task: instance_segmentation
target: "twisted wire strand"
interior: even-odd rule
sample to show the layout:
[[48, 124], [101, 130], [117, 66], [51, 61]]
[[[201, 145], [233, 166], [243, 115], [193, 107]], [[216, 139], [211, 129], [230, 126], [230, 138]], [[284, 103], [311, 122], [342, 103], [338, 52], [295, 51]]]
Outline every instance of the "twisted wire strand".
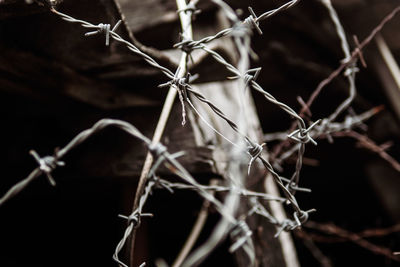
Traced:
[[[143, 52], [130, 42], [124, 39], [118, 34], [115, 32], [116, 28], [115, 26], [114, 29], [110, 31], [106, 32], [106, 36], [110, 36], [114, 40], [119, 42], [125, 44], [128, 49], [145, 60], [149, 64], [153, 67], [159, 70], [164, 74], [170, 79], [174, 79], [174, 73], [170, 70], [162, 66], [158, 63], [151, 57], [147, 54]], [[86, 28], [95, 29], [102, 29], [104, 24], [95, 25], [89, 22], [82, 20], [74, 18], [55, 9], [51, 7], [51, 11], [62, 19], [68, 22], [73, 23], [77, 23]], [[119, 25], [119, 23], [116, 24]]]
[[[191, 254], [184, 263], [184, 266], [191, 266], [200, 264], [200, 262], [210, 254], [218, 244], [227, 237], [228, 233], [231, 235], [233, 244], [230, 249], [231, 252], [241, 247], [250, 260], [251, 266], [254, 266], [255, 258], [255, 252], [253, 242], [250, 237], [252, 233], [244, 220], [238, 220], [235, 224], [231, 224], [223, 217], [217, 224], [205, 243], [204, 243]], [[234, 215], [237, 213], [239, 205], [239, 196], [234, 193], [231, 189], [224, 200], [224, 205], [229, 212]], [[243, 179], [240, 174], [242, 169], [237, 165], [235, 166], [229, 165], [228, 170], [235, 174], [230, 179], [232, 184], [236, 181]], [[213, 1], [215, 2], [219, 2], [220, 6], [226, 10], [226, 16], [232, 20], [236, 20], [236, 15], [224, 1]], [[243, 130], [243, 122], [236, 127], [238, 132]], [[235, 156], [239, 153], [239, 150], [233, 148], [231, 154]], [[239, 67], [243, 59], [242, 54], [240, 54]], [[242, 51], [239, 46], [238, 47], [239, 51]], [[241, 110], [244, 107], [240, 106]], [[236, 36], [234, 40], [238, 39]], [[239, 120], [241, 123], [243, 120]], [[246, 56], [247, 52], [245, 52]]]
[[[310, 141], [316, 144], [313, 140], [309, 134], [309, 132], [316, 124], [311, 125], [307, 130], [303, 119], [291, 108], [287, 105], [279, 101], [269, 93], [266, 91], [252, 78], [250, 79], [247, 75], [247, 80], [250, 85], [257, 91], [261, 93], [268, 101], [278, 106], [292, 117], [296, 119], [300, 128], [288, 136], [301, 144], [298, 150], [298, 157], [295, 170], [291, 180], [285, 187], [288, 188], [294, 193], [297, 186], [299, 182], [299, 178], [303, 162], [302, 161], [303, 156], [305, 151], [305, 144]], [[226, 61], [223, 57], [216, 52], [202, 45], [202, 49], [212, 55], [217, 61], [225, 66], [230, 71], [236, 76], [234, 78], [240, 77], [242, 76], [238, 70], [231, 64]], [[263, 165], [270, 171], [274, 168], [269, 164], [265, 164]], [[227, 123], [236, 131], [238, 126]], [[278, 177], [275, 171], [273, 176], [277, 178], [276, 181], [279, 181]], [[300, 212], [299, 206], [295, 206], [295, 209]], [[262, 160], [264, 164], [267, 160]], [[277, 183], [281, 187], [282, 183]], [[291, 201], [293, 205], [296, 202]], [[296, 133], [297, 137], [293, 138]]]
[[[333, 121], [345, 110], [350, 106], [354, 99], [356, 95], [355, 75], [357, 71], [356, 62], [354, 61], [346, 67], [345, 76], [347, 77], [349, 84], [349, 96], [337, 107], [333, 113], [326, 118], [321, 120], [322, 122], [320, 127], [316, 127], [316, 131], [311, 131], [310, 136], [313, 136], [309, 139], [317, 138], [323, 134], [327, 134], [330, 141], [332, 141], [332, 138], [330, 134], [333, 131], [337, 131], [345, 129], [345, 128], [349, 129], [353, 126], [349, 126], [349, 121], [351, 125], [353, 122], [357, 122], [357, 120], [348, 121], [346, 124], [341, 127], [336, 124], [333, 124]], [[344, 29], [336, 12], [332, 5], [331, 0], [320, 0], [321, 3], [327, 8], [330, 18], [334, 25], [336, 33], [339, 38], [340, 44], [345, 57], [345, 62], [351, 61], [352, 55], [346, 36]], [[284, 152], [278, 160], [278, 163], [291, 156], [296, 149], [291, 149], [285, 153]], [[300, 161], [302, 161], [302, 157], [298, 156], [298, 159], [296, 163], [296, 173], [300, 172], [301, 166]], [[303, 147], [302, 143], [298, 150], [300, 155], [302, 151], [304, 155]], [[291, 181], [293, 180], [298, 181], [298, 177], [294, 177]], [[358, 116], [354, 116], [355, 119]]]
[[[302, 211], [298, 205], [296, 200], [294, 197], [284, 184], [279, 174], [277, 173], [269, 162], [261, 156], [261, 152], [260, 154], [256, 156], [260, 159], [268, 171], [270, 171], [278, 185], [282, 190], [292, 205], [296, 212], [301, 213]], [[228, 119], [219, 109], [216, 110], [220, 111], [215, 113], [220, 116], [222, 118], [227, 121], [227, 122], [231, 127], [233, 129], [240, 134], [240, 132], [238, 132], [238, 128], [236, 124]], [[212, 103], [205, 98], [200, 96], [199, 100], [201, 101], [204, 100], [206, 104], [212, 105], [209, 107], [214, 107]], [[246, 140], [250, 141], [250, 139], [242, 134]], [[190, 93], [194, 92], [195, 91], [187, 89]], [[227, 140], [233, 144], [235, 144], [233, 142], [228, 139]], [[217, 131], [217, 133], [223, 136], [222, 134]], [[304, 146], [304, 144], [301, 145]]]
[[[204, 38], [197, 42], [189, 40], [186, 40], [182, 43], [178, 43], [176, 47], [182, 46], [184, 44], [186, 49], [191, 49], [200, 48], [212, 55], [215, 60], [223, 65], [237, 77], [244, 77], [245, 81], [245, 88], [250, 83], [255, 90], [263, 94], [264, 97], [270, 102], [280, 107], [284, 111], [297, 120], [299, 129], [289, 135], [292, 139], [300, 143], [295, 170], [291, 180], [285, 187], [289, 188], [294, 194], [297, 187], [303, 162], [303, 158], [305, 151], [305, 144], [310, 141], [316, 144], [316, 142], [310, 137], [309, 133], [310, 129], [306, 129], [304, 121], [294, 110], [287, 105], [281, 102], [276, 100], [277, 99], [267, 92], [255, 81], [254, 76], [251, 76], [247, 73], [241, 75], [240, 71], [231, 64], [226, 61], [221, 55], [205, 46], [203, 41], [209, 41], [214, 40], [217, 35], [219, 39], [225, 35], [219, 33], [215, 36], [210, 38]], [[259, 21], [263, 20], [276, 14], [281, 11], [291, 8], [299, 2], [298, 0], [294, 0], [287, 3], [276, 9], [266, 12], [257, 18], [253, 10], [249, 8], [251, 15], [242, 23], [250, 28], [256, 28], [259, 33], [262, 33], [259, 27]], [[236, 26], [238, 23], [238, 19], [232, 9], [222, 1], [218, 0], [212, 1], [219, 5], [229, 19], [235, 22]], [[237, 126], [228, 123], [237, 132]], [[249, 166], [249, 171], [252, 162], [256, 157], [252, 157]], [[233, 27], [231, 31], [225, 31], [226, 35], [233, 32]], [[297, 137], [293, 136], [297, 133]]]
[[[234, 26], [229, 28], [224, 29], [215, 34], [211, 36], [204, 37], [199, 40], [183, 40], [174, 45], [174, 47], [180, 47], [185, 46], [191, 50], [201, 48], [201, 44], [202, 45], [209, 43], [213, 41], [230, 35], [235, 32], [235, 26], [239, 25], [239, 20], [234, 12], [227, 4], [222, 1], [216, 0], [212, 1], [221, 7], [221, 8], [231, 21], [235, 22]], [[253, 9], [249, 7], [249, 12], [252, 14], [242, 22], [240, 22], [244, 26], [246, 26], [251, 29], [255, 28], [259, 34], [263, 34], [259, 26], [259, 22], [267, 19], [298, 4], [301, 0], [293, 0], [275, 9], [268, 11], [257, 17], [253, 11]]]
[[[119, 258], [119, 254], [123, 249], [133, 230], [135, 228], [140, 226], [141, 218], [145, 215], [142, 212], [145, 204], [155, 184], [156, 184], [154, 180], [149, 180], [143, 194], [141, 195], [138, 208], [127, 217], [123, 216], [119, 216], [127, 219], [128, 225], [121, 240], [120, 240], [115, 249], [113, 256], [114, 261], [116, 261], [119, 265], [124, 267], [128, 267], [128, 265], [124, 264]], [[153, 215], [147, 214], [147, 216], [151, 216]]]
[[[88, 139], [89, 137], [105, 128], [110, 126], [114, 126], [141, 140], [143, 142], [150, 145], [150, 140], [142, 134], [132, 125], [124, 121], [112, 119], [102, 119], [96, 123], [93, 127], [84, 131], [80, 133], [74, 138], [64, 147], [56, 151], [54, 156], [52, 156], [53, 160], [56, 162], [63, 157], [74, 148], [82, 143]], [[39, 166], [32, 171], [26, 178], [17, 183], [8, 190], [0, 200], [0, 206], [1, 206], [14, 196], [19, 193], [34, 180], [39, 177], [43, 174], [48, 174], [50, 173]], [[54, 168], [50, 169], [53, 170]]]
[[[336, 109], [328, 118], [328, 122], [334, 121], [342, 112], [350, 106], [354, 99], [356, 95], [356, 90], [355, 79], [356, 73], [358, 69], [355, 61], [347, 67], [345, 71], [345, 76], [347, 77], [349, 84], [349, 95]], [[341, 23], [336, 11], [332, 5], [331, 0], [321, 0], [324, 6], [328, 9], [329, 15], [331, 19], [334, 24], [337, 35], [341, 43], [341, 47], [345, 57], [345, 61], [350, 61], [352, 56], [351, 54], [350, 47], [348, 43], [344, 29]]]
[[[269, 93], [262, 88], [254, 79], [249, 79], [249, 83], [255, 90], [259, 92], [270, 102], [278, 106], [292, 117], [296, 119], [300, 128], [305, 129], [306, 125], [303, 119], [291, 108], [287, 105], [279, 101]], [[222, 56], [213, 50], [208, 48], [205, 46], [201, 46], [201, 49], [205, 51], [211, 55], [215, 60], [225, 66], [227, 70], [231, 71], [235, 76], [230, 79], [245, 76], [240, 73], [238, 69], [231, 64], [226, 61]]]
[[[291, 192], [284, 187], [281, 177], [274, 171], [272, 167], [267, 161], [262, 159], [263, 162], [266, 168], [269, 169], [278, 184], [284, 192], [285, 195], [294, 208], [296, 212], [294, 214], [295, 221], [287, 220], [297, 227], [299, 226], [308, 219], [308, 212], [301, 210]], [[286, 111], [292, 113], [293, 117], [299, 120], [299, 126], [303, 128], [298, 132], [300, 140], [299, 140], [302, 144], [303, 150], [299, 150], [299, 156], [302, 157], [304, 153], [304, 144], [309, 141], [309, 135], [308, 133], [309, 129], [305, 129], [305, 124], [301, 117], [296, 114], [291, 108], [286, 105], [282, 103], [278, 103]], [[236, 75], [235, 79], [236, 78], [244, 78], [245, 82], [245, 86], [250, 83], [254, 83], [254, 79], [247, 72], [244, 76], [240, 75], [240, 71], [235, 68], [232, 64], [230, 64], [225, 60], [217, 53], [213, 51], [208, 49], [210, 51], [208, 51], [217, 61], [226, 66], [227, 69]], [[279, 102], [270, 95], [267, 94], [266, 96], [271, 98], [272, 101]], [[291, 230], [295, 228], [293, 227], [289, 228], [285, 227], [281, 230]], [[237, 130], [238, 126], [230, 124], [233, 129]], [[300, 170], [298, 167], [298, 171], [293, 177], [298, 177]], [[204, 45], [199, 45], [199, 48], [207, 49]], [[300, 160], [298, 164], [301, 166], [303, 162]], [[300, 189], [297, 187], [293, 186], [292, 189]], [[260, 156], [260, 152], [256, 157]], [[252, 157], [250, 164], [254, 158]], [[292, 186], [293, 182], [290, 183]]]
[[[84, 142], [90, 137], [96, 133], [110, 126], [116, 127], [120, 129], [143, 142], [150, 149], [159, 153], [159, 157], [163, 157], [164, 164], [171, 172], [180, 177], [205, 199], [214, 204], [218, 212], [220, 212], [230, 223], [235, 224], [237, 223], [236, 219], [226, 212], [222, 203], [209, 193], [207, 188], [205, 188], [197, 182], [185, 168], [177, 161], [173, 155], [169, 154], [167, 150], [160, 145], [156, 146], [133, 125], [124, 121], [113, 119], [102, 119], [95, 124], [92, 128], [83, 131], [70, 141], [64, 148], [60, 149], [57, 155], [57, 159], [61, 159], [63, 157], [74, 148]], [[114, 254], [114, 258], [121, 266], [127, 266], [119, 260], [118, 256], [131, 232], [136, 227], [139, 222], [144, 205], [155, 183], [156, 182], [150, 180], [146, 188], [145, 192], [141, 197], [139, 208], [132, 213], [135, 219], [131, 220], [125, 232], [123, 237], [117, 246]], [[25, 179], [9, 190], [1, 200], [0, 205], [2, 204], [18, 193], [34, 179], [35, 179], [45, 172], [38, 167]], [[264, 195], [258, 195], [261, 197], [268, 198]]]
[[[156, 61], [146, 54], [142, 52], [132, 44], [125, 40], [121, 38], [118, 34], [113, 31], [110, 31], [110, 34], [113, 39], [123, 43], [127, 45], [128, 49], [132, 51], [145, 59], [149, 64], [158, 69], [162, 71], [166, 76], [172, 80], [175, 78], [174, 74], [169, 70], [159, 65]], [[303, 129], [305, 126], [305, 124], [301, 117], [300, 117], [289, 107], [285, 104], [278, 101], [271, 95], [265, 91], [252, 79], [251, 83], [256, 90], [263, 93], [265, 97], [273, 103], [279, 105], [280, 107], [298, 120], [299, 120], [299, 124]], [[207, 104], [216, 114], [222, 118], [236, 131], [238, 130], [237, 125], [229, 119], [214, 105], [203, 96], [199, 93], [189, 89], [187, 90], [192, 93], [201, 101]], [[52, 9], [52, 11], [58, 15], [63, 19], [69, 22], [76, 23], [80, 23], [84, 27], [98, 29], [100, 25], [94, 25], [85, 21], [76, 19], [72, 17]], [[204, 49], [212, 55], [218, 61], [226, 66], [228, 70], [229, 70], [238, 76], [241, 76], [239, 71], [232, 65], [225, 60], [218, 54], [216, 52], [202, 46], [202, 49]], [[288, 199], [294, 206], [295, 210], [300, 213], [300, 209], [297, 205], [297, 203], [293, 197], [293, 196]], [[272, 166], [268, 163], [267, 165], [265, 159], [261, 159], [265, 167], [266, 166], [269, 171], [273, 170]], [[273, 171], [273, 176], [276, 177], [276, 181], [282, 181], [275, 171]], [[278, 183], [283, 191], [287, 194], [287, 193], [282, 186], [282, 182]]]
[[261, 15], [257, 18], [256, 17], [256, 22], [262, 21], [275, 15], [281, 12], [289, 9], [293, 7], [299, 3], [301, 1], [299, 0], [293, 0], [289, 2], [288, 2], [277, 8], [266, 12]]
[[[142, 57], [147, 62], [152, 66], [160, 70], [169, 78], [175, 82], [176, 78], [171, 71], [165, 68], [160, 65], [148, 55], [142, 52], [132, 44], [125, 40], [120, 37], [115, 31], [119, 24], [118, 22], [111, 32], [109, 25], [100, 24], [98, 25], [94, 25], [82, 20], [78, 20], [67, 15], [52, 9], [52, 11], [58, 15], [63, 19], [69, 22], [76, 23], [80, 23], [84, 27], [93, 29], [97, 29], [97, 32], [90, 32], [85, 35], [92, 35], [98, 33], [104, 32], [105, 30], [106, 36], [106, 45], [108, 45], [108, 40], [110, 35], [113, 39], [126, 44], [127, 48]], [[134, 230], [129, 227], [126, 231], [130, 232]], [[212, 110], [217, 111], [216, 107], [214, 105]], [[223, 212], [222, 206], [218, 208]], [[225, 214], [226, 217], [229, 214]], [[199, 94], [196, 95], [199, 97]], [[230, 220], [232, 221], [232, 217]], [[222, 115], [222, 113], [219, 114]], [[115, 258], [118, 259], [118, 257]]]
[[[247, 76], [247, 80], [256, 90], [260, 92], [271, 102], [277, 105], [297, 120], [300, 128], [298, 132], [299, 139], [294, 139], [299, 141], [301, 144], [299, 151], [299, 158], [296, 165], [296, 170], [290, 183], [291, 189], [298, 189], [297, 185], [301, 168], [302, 164], [302, 158], [304, 154], [305, 144], [310, 141], [310, 137], [309, 133], [310, 129], [305, 129], [305, 124], [303, 120], [295, 111], [285, 104], [278, 101], [270, 94], [264, 90], [261, 86]], [[272, 174], [280, 188], [281, 188], [298, 215], [305, 213], [302, 211], [298, 205], [296, 200], [289, 190], [284, 185], [281, 178], [275, 171], [269, 162], [264, 159], [260, 158], [264, 165]], [[214, 51], [208, 48], [202, 44], [197, 44], [200, 48], [204, 50], [213, 56], [218, 62], [222, 64], [237, 77], [243, 77], [238, 69], [236, 69], [233, 65], [229, 63], [220, 55]], [[231, 128], [238, 132], [238, 128], [236, 124], [233, 124], [229, 121], [227, 121]], [[296, 1], [284, 7], [289, 7], [298, 2]], [[297, 183], [294, 184], [293, 180], [295, 180]], [[314, 127], [316, 125], [312, 125], [310, 128]], [[223, 116], [221, 118], [225, 119]], [[203, 99], [199, 99], [202, 101]]]

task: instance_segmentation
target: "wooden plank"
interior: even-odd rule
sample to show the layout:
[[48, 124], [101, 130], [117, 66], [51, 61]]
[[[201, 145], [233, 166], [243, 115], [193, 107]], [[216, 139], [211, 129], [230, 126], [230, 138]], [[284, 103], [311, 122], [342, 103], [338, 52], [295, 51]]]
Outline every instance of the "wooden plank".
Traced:
[[[250, 228], [254, 230], [253, 241], [255, 245], [257, 262], [262, 266], [299, 266], [296, 255], [296, 251], [292, 241], [290, 235], [284, 234], [278, 239], [273, 237], [276, 232], [275, 226], [271, 225], [265, 220], [261, 219], [256, 216], [252, 216], [248, 221]], [[230, 118], [237, 118], [237, 114], [239, 109], [239, 100], [233, 96], [232, 90], [238, 90], [236, 82], [226, 81], [197, 85], [195, 88], [203, 93], [205, 97], [222, 109], [225, 114]], [[216, 164], [218, 173], [222, 174], [226, 173], [227, 164], [233, 164], [225, 153], [231, 145], [218, 136], [207, 126], [201, 120], [196, 119], [194, 124], [199, 128], [195, 131], [200, 135], [204, 142], [212, 142], [217, 147], [214, 151], [214, 156], [220, 164]], [[262, 192], [266, 192], [273, 195], [279, 194], [275, 184], [269, 178], [268, 187], [265, 187], [263, 182], [266, 178], [265, 170], [261, 165], [255, 162], [250, 175], [246, 180], [247, 186], [252, 190]], [[258, 117], [254, 104], [249, 95], [247, 95], [246, 104], [247, 131], [250, 137], [253, 141], [261, 142], [262, 138], [262, 133]], [[203, 110], [203, 115], [218, 131], [223, 132], [225, 136], [234, 141], [235, 134], [224, 121], [206, 108], [202, 108], [203, 104], [194, 101], [199, 110]], [[249, 266], [246, 257], [242, 251], [237, 254], [237, 258], [239, 266]], [[282, 205], [275, 202], [272, 210], [268, 203], [266, 206], [270, 208], [272, 213], [276, 216], [276, 213], [284, 214]], [[242, 202], [241, 209], [247, 210], [247, 204]], [[223, 150], [217, 150], [218, 147]]]
[[131, 88], [117, 88], [110, 83], [88, 77], [56, 61], [52, 62], [45, 58], [37, 56], [28, 52], [9, 48], [5, 48], [0, 45], [0, 49], [8, 53], [0, 53], [0, 91], [28, 96], [43, 101], [54, 101], [55, 98], [68, 97], [87, 104], [104, 109], [113, 109], [138, 106], [156, 106], [161, 103], [156, 99], [143, 96], [137, 91], [128, 90]]

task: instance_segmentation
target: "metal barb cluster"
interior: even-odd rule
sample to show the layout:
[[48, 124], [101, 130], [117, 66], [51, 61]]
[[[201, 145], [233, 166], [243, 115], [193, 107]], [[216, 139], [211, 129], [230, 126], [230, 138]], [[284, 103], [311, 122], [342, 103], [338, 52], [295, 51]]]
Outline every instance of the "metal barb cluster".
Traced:
[[249, 227], [247, 223], [243, 220], [239, 220], [233, 227], [230, 233], [231, 237], [231, 238], [236, 241], [230, 246], [229, 251], [229, 252], [233, 253], [238, 249], [244, 245], [250, 239], [252, 235], [252, 232]]
[[252, 85], [250, 84], [257, 79], [261, 71], [261, 67], [257, 68], [255, 68], [247, 70], [243, 75], [237, 75], [232, 77], [228, 77], [228, 79], [238, 79], [242, 78], [244, 80], [245, 88], [246, 88]]
[[306, 143], [310, 142], [315, 145], [317, 145], [317, 142], [312, 138], [310, 133], [313, 128], [320, 123], [321, 120], [318, 120], [309, 126], [309, 128], [305, 129], [298, 129], [289, 134], [288, 137], [295, 141], [304, 144], [308, 144]]
[[244, 24], [251, 29], [256, 29], [256, 30], [260, 35], [264, 34], [259, 26], [259, 22], [257, 17], [255, 13], [251, 7], [248, 7], [250, 14], [243, 22], [243, 24]]
[[251, 166], [256, 159], [261, 156], [263, 149], [263, 148], [266, 144], [264, 143], [260, 145], [253, 142], [249, 139], [247, 138], [245, 139], [248, 145], [247, 150], [248, 153], [250, 154], [251, 158], [248, 164], [248, 175], [250, 175]]
[[32, 155], [39, 165], [39, 169], [44, 173], [45, 173], [47, 177], [49, 182], [53, 187], [57, 184], [51, 174], [52, 171], [58, 166], [65, 166], [64, 162], [58, 160], [57, 153], [55, 153], [55, 156], [46, 156], [42, 158], [40, 157], [36, 151], [32, 150], [30, 150], [30, 154]]
[[96, 26], [97, 30], [95, 31], [85, 33], [85, 36], [90, 36], [99, 34], [104, 33], [106, 37], [106, 41], [104, 45], [109, 46], [110, 38], [111, 33], [114, 33], [117, 28], [118, 28], [122, 21], [120, 19], [113, 28], [114, 29], [110, 30], [111, 26], [110, 24], [105, 24], [101, 23]]
[[170, 87], [172, 86], [176, 88], [178, 93], [182, 108], [182, 125], [186, 125], [186, 114], [185, 103], [187, 100], [188, 95], [187, 94], [187, 89], [189, 86], [191, 76], [189, 72], [187, 73], [185, 77], [178, 77], [178, 73], [180, 72], [180, 68], [178, 68], [175, 75], [174, 76], [169, 82], [157, 86], [161, 88], [166, 87]]

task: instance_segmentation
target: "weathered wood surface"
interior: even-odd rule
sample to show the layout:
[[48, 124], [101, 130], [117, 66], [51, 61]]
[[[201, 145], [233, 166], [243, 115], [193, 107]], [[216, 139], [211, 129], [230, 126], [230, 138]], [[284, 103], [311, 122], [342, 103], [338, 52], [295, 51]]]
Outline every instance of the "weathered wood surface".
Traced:
[[[253, 232], [253, 240], [256, 250], [256, 258], [257, 266], [298, 266], [295, 251], [290, 236], [286, 234], [285, 238], [273, 238], [276, 231], [275, 227], [264, 219], [257, 216], [252, 216], [248, 221], [250, 228]], [[240, 90], [237, 86], [237, 82], [221, 82], [217, 83], [209, 83], [196, 86], [196, 89], [200, 91], [212, 102], [218, 105], [229, 118], [238, 119], [239, 103], [239, 99], [234, 97], [232, 90]], [[196, 117], [195, 124], [198, 129], [197, 131], [203, 139], [203, 142], [210, 142], [216, 145], [219, 149], [214, 151], [219, 174], [226, 175], [229, 164], [237, 164], [237, 161], [232, 162], [229, 154], [232, 145], [217, 135], [205, 125], [203, 121]], [[255, 162], [250, 175], [245, 178], [246, 186], [252, 190], [262, 192], [266, 192], [276, 196], [278, 192], [274, 183], [269, 183], [267, 188], [263, 185], [266, 178], [266, 172], [263, 166], [259, 162]], [[255, 141], [261, 143], [262, 139], [262, 133], [258, 117], [252, 100], [247, 93], [246, 104], [246, 130], [250, 138]], [[195, 101], [196, 105], [206, 119], [218, 130], [231, 140], [235, 140], [238, 137], [236, 133], [228, 127], [226, 123], [198, 101]], [[236, 258], [239, 266], [248, 266], [249, 262], [243, 251], [239, 251]], [[277, 209], [281, 211], [280, 217], [284, 212], [281, 205], [277, 204], [272, 212], [274, 215]], [[240, 210], [245, 213], [248, 207], [245, 201], [242, 201]], [[286, 259], [286, 253], [291, 253], [293, 260]], [[244, 157], [249, 156], [244, 153]], [[269, 203], [265, 203], [268, 208]], [[287, 250], [282, 250], [283, 246]], [[264, 156], [268, 156], [265, 152]]]

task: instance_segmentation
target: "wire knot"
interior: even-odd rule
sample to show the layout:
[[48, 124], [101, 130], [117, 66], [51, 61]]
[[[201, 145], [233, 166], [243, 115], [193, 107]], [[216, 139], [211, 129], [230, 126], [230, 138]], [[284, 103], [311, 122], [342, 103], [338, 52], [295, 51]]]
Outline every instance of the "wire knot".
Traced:
[[61, 161], [58, 161], [57, 153], [55, 153], [55, 156], [46, 156], [42, 158], [40, 157], [36, 151], [32, 150], [29, 153], [32, 155], [39, 165], [39, 169], [44, 173], [45, 173], [49, 182], [53, 187], [57, 184], [51, 174], [52, 171], [58, 166], [65, 166], [65, 163]]
[[154, 144], [150, 144], [148, 148], [149, 148], [149, 150], [155, 157], [159, 157], [163, 156], [163, 155], [167, 150], [167, 148], [163, 145], [160, 143], [156, 143]]
[[182, 41], [181, 41], [177, 43], [172, 47], [177, 48], [178, 48], [182, 50], [184, 52], [188, 54], [190, 54], [193, 50], [201, 47], [199, 44], [191, 39], [184, 37], [182, 37]]
[[287, 189], [289, 190], [302, 192], [311, 193], [312, 191], [312, 190], [308, 188], [300, 187], [294, 182], [290, 182], [290, 180], [286, 186]]
[[349, 66], [348, 69], [347, 67], [344, 73], [344, 76], [348, 77], [353, 75], [358, 72], [359, 72], [360, 69], [354, 65], [353, 66]]
[[246, 87], [250, 84], [257, 79], [261, 71], [261, 67], [257, 68], [247, 70], [243, 77], [245, 84]]
[[315, 209], [311, 209], [311, 210], [306, 211], [294, 212], [294, 217], [298, 228], [299, 227], [304, 223], [307, 222], [309, 218], [309, 214], [316, 211]]
[[305, 144], [309, 142], [314, 143], [312, 144], [317, 145], [317, 143], [311, 136], [310, 134], [311, 130], [322, 120], [318, 120], [308, 127], [310, 128], [303, 129], [305, 128], [298, 129], [289, 134], [288, 137], [295, 141], [300, 143]]
[[250, 170], [253, 163], [261, 154], [263, 150], [263, 148], [266, 144], [264, 143], [260, 145], [251, 141], [251, 140], [246, 138], [246, 142], [248, 143], [247, 150], [251, 157], [250, 161], [248, 165], [248, 175], [250, 174]]
[[233, 243], [229, 249], [230, 254], [231, 253], [235, 252], [238, 248], [242, 247], [244, 244], [252, 234], [252, 232], [249, 228], [247, 224], [244, 220], [241, 220], [236, 223], [231, 232], [231, 238], [237, 240]]
[[141, 222], [141, 217], [138, 212], [135, 212], [133, 213], [127, 217], [127, 221], [128, 225], [132, 224], [134, 228], [139, 227], [139, 226]]
[[228, 77], [228, 79], [234, 79], [243, 78], [245, 84], [245, 88], [246, 88], [250, 85], [251, 87], [251, 83], [257, 79], [261, 71], [261, 67], [257, 67], [259, 68], [255, 68], [247, 70], [243, 75], [239, 75], [231, 77]]
[[195, 78], [190, 78], [192, 77], [190, 73], [189, 72], [183, 77], [178, 77], [178, 74], [180, 70], [179, 66], [173, 78], [169, 81], [165, 83], [159, 85], [158, 87], [162, 88], [163, 87], [175, 86], [185, 97], [185, 99], [187, 95], [186, 93], [186, 89], [189, 85], [190, 82], [196, 78], [197, 78], [195, 74], [193, 77]]
[[285, 219], [280, 223], [280, 227], [279, 227], [277, 232], [274, 237], [277, 238], [283, 231], [288, 232], [293, 230], [298, 227], [297, 226], [292, 220], [288, 219]]
[[118, 217], [122, 218], [127, 220], [127, 224], [130, 225], [132, 224], [133, 228], [136, 228], [140, 226], [141, 222], [141, 217], [153, 217], [153, 214], [149, 213], [141, 213], [137, 210], [136, 210], [128, 216], [122, 215], [118, 215]]
[[247, 26], [248, 28], [252, 29], [256, 29], [256, 30], [261, 36], [263, 33], [259, 26], [258, 18], [255, 13], [251, 7], [248, 7], [249, 13], [250, 11], [250, 16], [246, 18], [243, 22], [243, 24]]
[[[190, 85], [189, 84], [191, 81], [191, 77], [192, 77], [190, 73], [187, 73], [186, 76], [182, 77], [178, 77], [179, 71], [180, 73], [180, 69], [179, 66], [174, 76], [169, 82], [160, 85], [157, 87], [166, 87], [175, 86], [178, 92], [179, 99], [181, 103], [182, 109], [182, 125], [184, 126], [186, 123], [186, 116], [185, 101], [187, 101], [187, 89]], [[195, 76], [197, 75], [193, 76], [192, 80], [198, 78]]]
[[111, 26], [110, 24], [105, 24], [101, 23], [94, 27], [97, 30], [95, 31], [85, 33], [85, 36], [90, 36], [104, 33], [106, 37], [106, 43], [105, 41], [106, 46], [109, 46], [110, 35], [118, 28], [122, 21], [120, 19], [115, 25], [112, 30], [110, 30]]
[[157, 189], [165, 189], [171, 193], [171, 194], [175, 192], [174, 191], [171, 185], [171, 183], [165, 180], [162, 180], [154, 174], [149, 178], [149, 180], [154, 182], [154, 187]]

